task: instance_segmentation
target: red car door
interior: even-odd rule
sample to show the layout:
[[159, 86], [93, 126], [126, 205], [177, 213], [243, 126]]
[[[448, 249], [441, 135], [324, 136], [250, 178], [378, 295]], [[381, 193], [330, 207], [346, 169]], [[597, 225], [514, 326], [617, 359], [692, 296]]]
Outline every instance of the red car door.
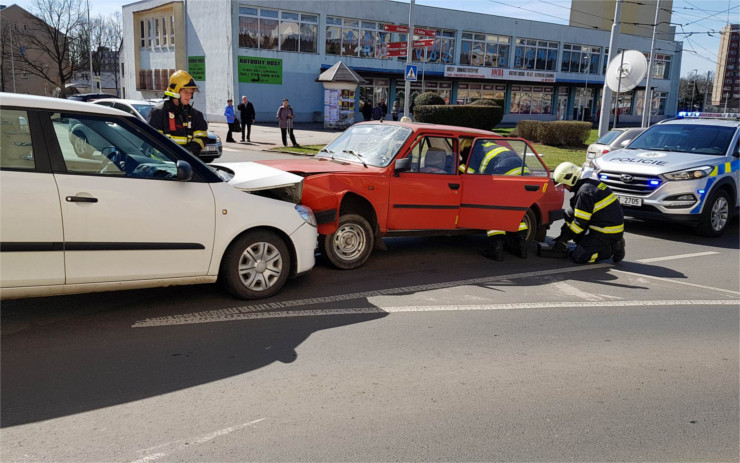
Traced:
[[549, 172], [529, 143], [523, 139], [479, 138], [474, 141], [466, 166], [466, 173], [461, 176], [462, 184], [461, 202], [457, 227], [490, 230], [517, 231], [520, 223], [527, 210], [544, 195], [548, 184]]
[[411, 160], [411, 167], [409, 171], [398, 173], [391, 178], [390, 185], [387, 226], [388, 230], [444, 230], [454, 229], [459, 210], [461, 187], [461, 176], [456, 174], [457, 168], [456, 140], [452, 137], [432, 136], [421, 136], [415, 141], [408, 155]]

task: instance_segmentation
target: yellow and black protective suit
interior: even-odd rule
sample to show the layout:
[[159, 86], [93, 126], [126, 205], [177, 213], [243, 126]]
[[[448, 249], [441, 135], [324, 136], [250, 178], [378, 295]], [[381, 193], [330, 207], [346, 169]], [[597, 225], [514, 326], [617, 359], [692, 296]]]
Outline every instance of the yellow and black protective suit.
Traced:
[[575, 263], [592, 263], [612, 257], [615, 263], [622, 260], [625, 254], [625, 249], [623, 236], [624, 226], [624, 217], [622, 208], [617, 198], [606, 184], [596, 179], [588, 178], [579, 180], [572, 188], [573, 197], [570, 199], [571, 211], [565, 211], [565, 223], [561, 229], [561, 234], [556, 240], [560, 247], [564, 247], [565, 243], [572, 239], [577, 245], [570, 257]]
[[208, 126], [201, 112], [189, 105], [175, 105], [171, 98], [157, 104], [148, 114], [147, 121], [150, 125], [178, 144], [197, 156], [203, 148], [208, 138]]
[[[519, 156], [509, 148], [497, 144], [490, 141], [475, 147], [469, 161], [468, 165], [461, 163], [459, 168], [460, 172], [470, 174], [507, 175], [528, 175], [530, 171]], [[507, 232], [500, 230], [488, 230], [487, 235], [491, 246], [483, 252], [484, 256], [499, 261], [503, 260], [503, 249], [505, 248], [522, 258], [527, 258], [527, 244], [526, 237], [528, 233], [528, 225], [522, 221], [517, 232]]]

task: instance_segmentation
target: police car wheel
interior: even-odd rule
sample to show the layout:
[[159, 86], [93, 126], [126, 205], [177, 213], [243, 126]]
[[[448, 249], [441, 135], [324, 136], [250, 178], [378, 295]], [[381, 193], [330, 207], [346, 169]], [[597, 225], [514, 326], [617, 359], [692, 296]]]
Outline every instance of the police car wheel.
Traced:
[[291, 264], [291, 257], [286, 244], [280, 237], [270, 231], [257, 231], [244, 234], [231, 243], [224, 255], [220, 269], [219, 280], [228, 292], [241, 299], [257, 299], [271, 296], [281, 289], [289, 275]]
[[728, 193], [724, 190], [720, 190], [715, 192], [705, 206], [701, 216], [699, 224], [696, 229], [697, 233], [703, 236], [712, 237], [720, 236], [726, 229], [730, 219], [731, 205]]
[[215, 158], [213, 157], [201, 157], [202, 162], [206, 163], [210, 163], [214, 161]]
[[320, 240], [321, 250], [324, 257], [334, 266], [340, 269], [354, 269], [364, 264], [371, 254], [374, 241], [373, 229], [368, 221], [360, 215], [354, 214], [345, 214], [340, 216], [338, 228], [335, 232], [329, 235], [321, 235]]

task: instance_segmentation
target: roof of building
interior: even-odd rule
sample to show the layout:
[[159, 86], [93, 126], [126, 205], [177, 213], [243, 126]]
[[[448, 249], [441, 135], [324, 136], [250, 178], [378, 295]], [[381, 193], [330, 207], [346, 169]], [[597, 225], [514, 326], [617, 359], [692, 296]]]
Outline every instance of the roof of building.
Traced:
[[322, 73], [320, 75], [316, 80], [318, 82], [341, 82], [366, 83], [366, 80], [340, 61]]

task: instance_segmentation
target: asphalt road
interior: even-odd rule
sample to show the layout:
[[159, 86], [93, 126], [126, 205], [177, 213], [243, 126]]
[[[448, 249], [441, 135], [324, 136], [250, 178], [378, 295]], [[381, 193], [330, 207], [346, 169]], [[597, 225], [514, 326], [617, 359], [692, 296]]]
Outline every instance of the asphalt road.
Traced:
[[[628, 221], [626, 262], [585, 266], [533, 256], [526, 260], [509, 255], [499, 264], [479, 255], [486, 238], [477, 236], [386, 239], [389, 250], [375, 253], [363, 268], [341, 272], [321, 263], [308, 275], [290, 281], [275, 298], [248, 303], [231, 298], [216, 285], [179, 287], [2, 302], [0, 349], [0, 461], [8, 461], [608, 461], [739, 461], [740, 257], [737, 219], [721, 239], [703, 239], [680, 227]], [[237, 160], [261, 154], [226, 151]]]

